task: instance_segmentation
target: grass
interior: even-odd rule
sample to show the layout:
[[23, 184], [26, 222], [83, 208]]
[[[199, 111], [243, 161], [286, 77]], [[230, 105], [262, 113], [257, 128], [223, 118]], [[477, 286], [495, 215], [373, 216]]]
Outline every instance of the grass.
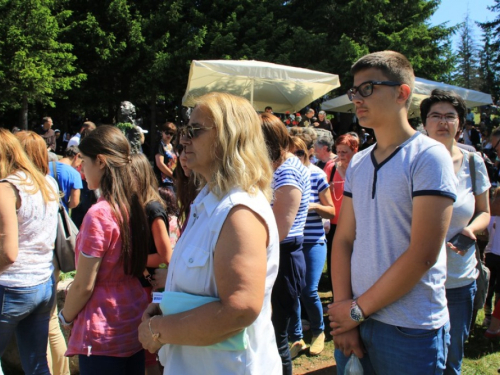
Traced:
[[484, 312], [482, 309], [478, 314], [473, 332], [471, 334], [468, 341], [465, 346], [465, 350], [462, 370], [462, 374], [466, 375], [487, 374], [496, 374], [497, 370], [500, 366], [500, 340], [491, 340], [484, 337], [485, 328], [481, 326], [484, 316]]
[[72, 280], [75, 277], [76, 273], [76, 271], [69, 271], [71, 272], [63, 273], [61, 272], [59, 276], [59, 281], [63, 281], [71, 278]]

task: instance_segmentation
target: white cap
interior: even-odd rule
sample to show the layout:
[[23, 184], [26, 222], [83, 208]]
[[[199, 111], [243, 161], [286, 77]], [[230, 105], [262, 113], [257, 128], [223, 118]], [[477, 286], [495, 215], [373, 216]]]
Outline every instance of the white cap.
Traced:
[[136, 127], [142, 132], [140, 133], [144, 133], [144, 134], [148, 133], [148, 130], [145, 130], [143, 129], [139, 126]]

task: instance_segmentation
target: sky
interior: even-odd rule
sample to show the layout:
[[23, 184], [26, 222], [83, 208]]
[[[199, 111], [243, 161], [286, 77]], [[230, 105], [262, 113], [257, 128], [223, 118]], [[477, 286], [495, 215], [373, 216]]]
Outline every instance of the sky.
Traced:
[[[491, 6], [495, 4], [495, 0], [442, 0], [437, 10], [431, 18], [430, 21], [431, 25], [437, 25], [448, 21], [448, 26], [453, 26], [464, 21], [465, 16], [468, 10], [469, 11], [470, 21], [480, 21], [478, 22], [492, 21], [499, 16], [499, 13], [494, 13], [488, 10], [486, 6]], [[481, 36], [481, 29], [474, 24], [474, 36], [477, 43], [480, 44]], [[456, 49], [458, 42], [458, 36], [456, 33], [453, 39], [453, 48]]]

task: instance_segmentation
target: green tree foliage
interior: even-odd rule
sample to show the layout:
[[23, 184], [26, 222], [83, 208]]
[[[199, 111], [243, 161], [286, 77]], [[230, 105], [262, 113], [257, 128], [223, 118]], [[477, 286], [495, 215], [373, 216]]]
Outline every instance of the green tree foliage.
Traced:
[[[173, 115], [165, 112], [160, 115], [158, 103], [165, 103], [166, 107], [179, 107], [187, 82], [190, 63], [194, 59], [253, 59], [319, 70], [338, 74], [343, 84], [342, 91], [353, 83], [348, 71], [354, 61], [368, 52], [390, 49], [402, 52], [412, 61], [417, 75], [430, 79], [441, 80], [450, 74], [453, 63], [449, 38], [454, 29], [445, 25], [431, 26], [427, 22], [437, 8], [439, 0], [209, 0], [103, 0], [98, 2], [85, 0], [73, 0], [60, 4], [60, 13], [64, 15], [67, 24], [58, 42], [64, 46], [73, 46], [72, 52], [77, 58], [76, 65], [89, 77], [80, 88], [69, 91], [67, 99], [58, 101], [58, 107], [96, 120], [103, 117], [111, 122], [121, 101], [130, 99], [137, 107], [139, 116], [149, 115], [152, 126]], [[13, 1], [1, 0], [6, 4]]]
[[491, 94], [497, 98], [500, 94], [500, 78], [498, 72], [500, 69], [500, 0], [495, 0], [495, 4], [487, 9], [499, 13], [493, 22], [478, 23], [483, 32], [483, 39], [482, 37], [483, 46], [480, 57], [481, 74], [482, 82], [481, 90]]
[[496, 97], [500, 91], [500, 84], [498, 74], [499, 62], [498, 64], [499, 54], [499, 50], [493, 46], [493, 37], [491, 28], [485, 28], [483, 31], [483, 36], [482, 40], [483, 44], [483, 48], [480, 52], [480, 83], [481, 81], [480, 91], [488, 93], [495, 97]]
[[75, 87], [85, 78], [85, 74], [78, 73], [74, 65], [76, 57], [72, 53], [73, 46], [69, 43], [62, 43], [59, 39], [61, 30], [64, 26], [63, 22], [69, 15], [68, 11], [55, 12], [55, 1], [49, 0], [2, 0], [0, 4], [0, 62], [0, 83], [2, 87], [0, 91], [0, 109], [12, 108], [17, 109], [22, 109], [21, 126], [27, 129], [27, 118], [28, 104], [39, 103], [53, 107], [57, 96], [61, 97], [63, 92]]
[[460, 26], [459, 33], [460, 38], [456, 54], [457, 54], [457, 64], [454, 71], [453, 78], [453, 83], [458, 86], [470, 89], [479, 90], [481, 85], [479, 70], [479, 53], [474, 36], [471, 21], [468, 14], [466, 14], [464, 21]]

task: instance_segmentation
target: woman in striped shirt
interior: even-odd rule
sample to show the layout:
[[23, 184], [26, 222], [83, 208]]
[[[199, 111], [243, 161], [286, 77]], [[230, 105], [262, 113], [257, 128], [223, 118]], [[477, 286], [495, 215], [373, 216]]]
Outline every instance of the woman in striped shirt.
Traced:
[[[292, 151], [310, 171], [310, 178], [311, 190], [309, 202], [309, 209], [304, 230], [304, 239], [303, 250], [306, 266], [305, 286], [302, 291], [300, 300], [306, 310], [311, 324], [312, 336], [310, 354], [314, 356], [319, 354], [323, 351], [325, 337], [324, 332], [323, 308], [318, 293], [318, 286], [326, 259], [327, 250], [325, 233], [322, 219], [332, 219], [335, 215], [335, 208], [329, 190], [329, 186], [325, 172], [318, 167], [310, 163], [306, 143], [299, 137], [292, 137]], [[291, 338], [293, 343], [290, 350], [292, 358], [296, 357], [306, 346], [303, 337], [300, 315], [300, 301], [297, 306], [295, 317], [291, 322], [293, 331]]]
[[280, 119], [268, 112], [261, 115], [262, 128], [267, 147], [274, 171], [272, 184], [273, 194], [272, 206], [278, 228], [280, 243], [280, 260], [277, 278], [274, 285], [271, 299], [273, 311], [272, 320], [279, 352], [282, 362], [284, 375], [292, 375], [292, 366], [288, 341], [288, 326], [296, 308], [302, 289], [305, 284], [305, 263], [303, 251], [303, 234], [309, 206], [310, 186], [310, 173], [297, 157], [290, 152], [291, 139], [286, 128]]

